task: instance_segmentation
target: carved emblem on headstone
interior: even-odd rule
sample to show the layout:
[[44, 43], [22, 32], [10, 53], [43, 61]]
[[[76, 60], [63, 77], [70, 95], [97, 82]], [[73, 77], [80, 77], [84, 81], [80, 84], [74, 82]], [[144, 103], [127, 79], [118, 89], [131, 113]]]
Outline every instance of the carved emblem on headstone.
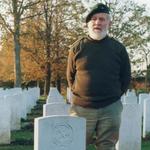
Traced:
[[73, 130], [72, 128], [69, 124], [65, 123], [60, 124], [62, 123], [53, 125], [53, 136], [52, 134], [53, 138], [52, 136], [53, 143], [57, 146], [62, 147], [62, 148], [67, 146], [67, 145], [72, 143], [73, 139]]

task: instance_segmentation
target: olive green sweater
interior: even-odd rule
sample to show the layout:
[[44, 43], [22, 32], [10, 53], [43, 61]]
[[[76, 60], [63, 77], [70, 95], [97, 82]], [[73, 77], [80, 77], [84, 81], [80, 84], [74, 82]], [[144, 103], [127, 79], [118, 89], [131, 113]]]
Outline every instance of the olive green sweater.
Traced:
[[123, 45], [113, 38], [107, 36], [101, 40], [94, 40], [89, 37], [85, 37], [79, 40], [72, 45], [69, 51], [67, 71], [67, 77], [68, 83], [73, 93], [73, 103], [82, 107], [99, 108], [104, 107], [111, 104], [116, 101], [120, 99], [121, 95], [126, 91], [130, 82], [130, 78], [131, 74], [129, 58], [125, 48]]

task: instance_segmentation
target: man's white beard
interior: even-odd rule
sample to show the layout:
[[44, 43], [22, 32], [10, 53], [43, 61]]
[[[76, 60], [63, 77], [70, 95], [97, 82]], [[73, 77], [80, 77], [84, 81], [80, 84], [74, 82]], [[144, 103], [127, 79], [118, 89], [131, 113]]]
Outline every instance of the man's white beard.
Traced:
[[104, 36], [105, 38], [107, 34], [107, 30], [107, 29], [100, 32], [95, 32], [91, 30], [89, 30], [89, 35], [92, 39], [96, 40], [100, 40], [104, 38]]

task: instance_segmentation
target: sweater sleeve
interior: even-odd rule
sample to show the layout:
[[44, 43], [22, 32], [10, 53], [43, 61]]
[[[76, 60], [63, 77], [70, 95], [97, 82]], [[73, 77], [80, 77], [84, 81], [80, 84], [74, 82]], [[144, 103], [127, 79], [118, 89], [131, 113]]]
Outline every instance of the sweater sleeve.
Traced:
[[75, 80], [76, 70], [75, 58], [83, 47], [83, 44], [80, 43], [82, 43], [84, 38], [82, 37], [80, 38], [70, 46], [69, 55], [68, 55], [67, 70], [67, 80], [68, 84], [72, 91], [73, 91], [73, 85]]
[[122, 94], [120, 95], [123, 95], [127, 90], [130, 83], [131, 77], [131, 69], [129, 57], [127, 52], [125, 48], [124, 46], [124, 48], [121, 52], [121, 66], [120, 73], [121, 87]]
[[75, 65], [74, 56], [75, 55], [72, 49], [70, 49], [69, 52], [67, 66], [67, 80], [68, 84], [72, 91], [73, 88], [73, 84], [75, 79], [76, 69]]

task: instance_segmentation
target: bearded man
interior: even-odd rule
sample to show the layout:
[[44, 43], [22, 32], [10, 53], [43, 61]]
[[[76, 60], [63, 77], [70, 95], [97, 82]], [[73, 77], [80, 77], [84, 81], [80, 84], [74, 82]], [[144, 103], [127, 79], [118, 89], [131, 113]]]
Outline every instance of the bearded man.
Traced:
[[115, 145], [118, 140], [120, 123], [121, 121], [121, 113], [123, 108], [122, 104], [120, 100], [121, 96], [125, 93], [129, 85], [131, 76], [130, 62], [125, 46], [117, 40], [113, 38], [108, 35], [108, 30], [111, 24], [110, 9], [105, 5], [100, 3], [94, 6], [92, 10], [90, 11], [86, 17], [86, 23], [88, 30], [88, 35], [76, 41], [71, 47], [69, 51], [67, 70], [67, 78], [68, 84], [71, 89], [73, 94], [71, 107], [70, 112], [70, 116], [77, 116], [86, 118], [87, 123], [86, 128], [87, 145], [90, 144], [96, 144], [96, 150], [115, 150]]

